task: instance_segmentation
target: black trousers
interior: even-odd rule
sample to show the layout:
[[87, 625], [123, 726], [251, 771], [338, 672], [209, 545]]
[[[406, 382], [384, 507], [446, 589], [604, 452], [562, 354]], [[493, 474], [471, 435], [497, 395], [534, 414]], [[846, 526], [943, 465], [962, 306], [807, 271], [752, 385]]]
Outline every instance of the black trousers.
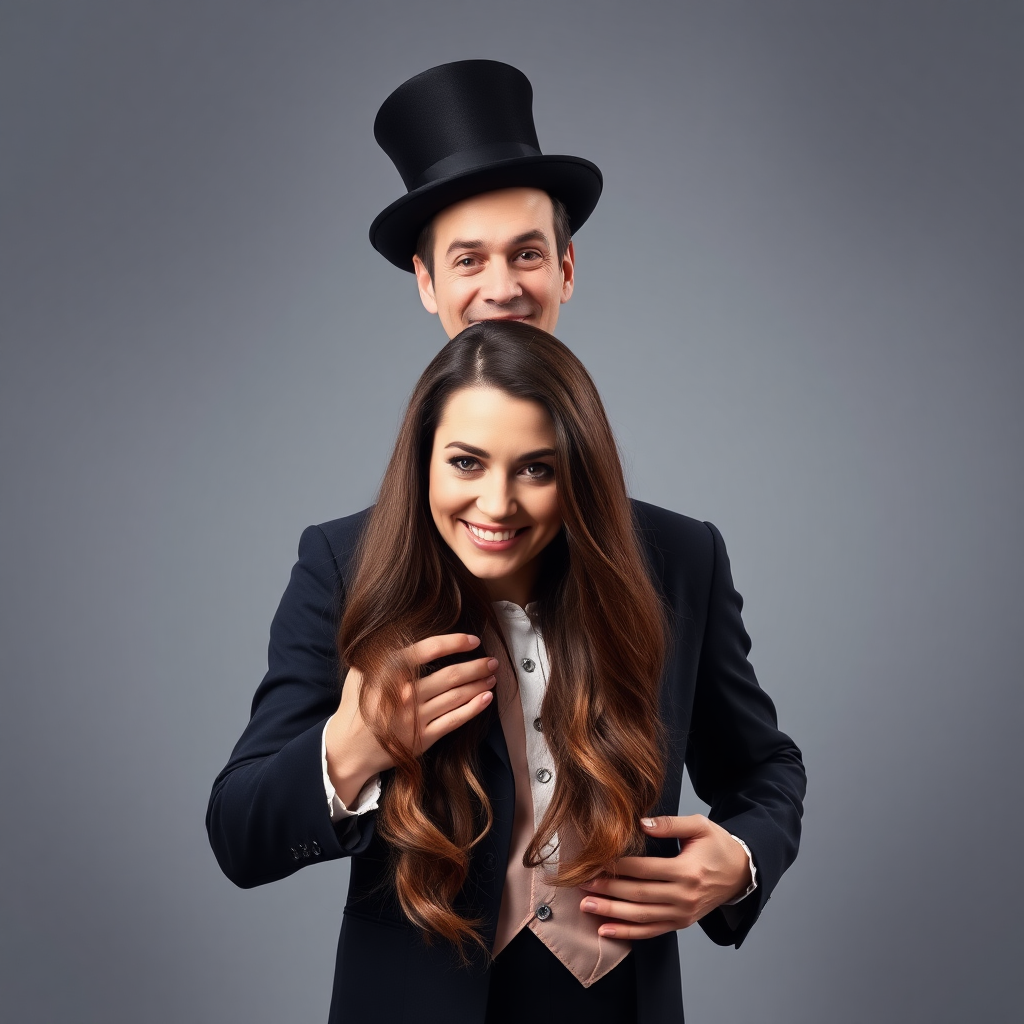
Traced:
[[486, 1024], [518, 1024], [533, 1019], [557, 1019], [564, 1013], [563, 1020], [582, 1020], [589, 1024], [636, 1024], [636, 981], [633, 957], [631, 953], [611, 971], [588, 988], [584, 988], [574, 976], [529, 928], [523, 928], [495, 959], [491, 972]]

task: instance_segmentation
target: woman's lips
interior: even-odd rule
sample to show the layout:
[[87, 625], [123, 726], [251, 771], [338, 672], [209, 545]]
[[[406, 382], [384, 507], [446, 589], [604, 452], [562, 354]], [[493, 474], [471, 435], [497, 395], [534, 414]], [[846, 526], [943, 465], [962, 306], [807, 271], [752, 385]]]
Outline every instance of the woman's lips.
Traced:
[[528, 527], [502, 529], [473, 524], [461, 519], [459, 521], [465, 529], [466, 534], [472, 543], [481, 550], [494, 551], [504, 551], [515, 545], [522, 535], [527, 531]]

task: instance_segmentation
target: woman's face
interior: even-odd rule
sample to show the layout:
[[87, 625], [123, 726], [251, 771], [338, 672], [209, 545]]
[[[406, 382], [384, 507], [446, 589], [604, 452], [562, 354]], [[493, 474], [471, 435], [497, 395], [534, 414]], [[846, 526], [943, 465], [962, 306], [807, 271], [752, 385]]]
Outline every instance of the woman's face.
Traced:
[[434, 522], [442, 537], [471, 574], [484, 582], [493, 601], [507, 600], [523, 606], [530, 600], [538, 569], [537, 555], [556, 537], [562, 525], [556, 481], [555, 428], [548, 411], [538, 402], [515, 398], [491, 387], [472, 387], [455, 392], [447, 402], [435, 432], [429, 468], [429, 505]]

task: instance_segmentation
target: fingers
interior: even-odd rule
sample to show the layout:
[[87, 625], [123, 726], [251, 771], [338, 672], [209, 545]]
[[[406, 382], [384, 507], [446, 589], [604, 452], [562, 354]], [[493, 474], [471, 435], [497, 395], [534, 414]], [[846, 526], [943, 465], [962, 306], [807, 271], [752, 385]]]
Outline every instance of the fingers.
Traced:
[[636, 857], [624, 857], [615, 862], [614, 868], [616, 877], [624, 876], [636, 879], [659, 880], [667, 880], [674, 879], [677, 874], [675, 869], [676, 857], [638, 856]]
[[[686, 842], [704, 837], [720, 828], [701, 814], [685, 816], [663, 816], [652, 818], [642, 818], [641, 823], [645, 832], [653, 836], [681, 839], [684, 853], [688, 848]], [[638, 856], [620, 858], [615, 864], [615, 875], [644, 879], [674, 879], [679, 876], [676, 867], [677, 859], [673, 857]]]
[[[496, 683], [497, 659], [484, 657], [438, 669], [415, 682], [415, 688], [419, 703], [418, 711], [425, 748], [433, 744], [436, 740], [466, 723], [486, 708], [493, 698], [492, 689]], [[421, 666], [451, 654], [469, 651], [479, 646], [480, 639], [470, 634], [446, 634], [427, 638], [407, 649], [413, 662]]]
[[635, 878], [615, 878], [601, 876], [579, 887], [588, 894], [639, 903], [653, 904], [658, 903], [670, 903], [677, 890], [677, 884], [670, 882], [639, 880]]
[[467, 652], [479, 646], [481, 640], [473, 635], [462, 633], [453, 633], [429, 637], [410, 646], [406, 650], [411, 662], [415, 666], [421, 666], [450, 655]]
[[429, 702], [440, 695], [460, 687], [490, 678], [489, 686], [494, 684], [494, 674], [498, 667], [497, 659], [486, 657], [444, 667], [419, 680], [416, 687], [421, 703]]
[[436, 717], [423, 727], [423, 737], [425, 747], [429, 747], [441, 737], [463, 725], [485, 709], [493, 699], [493, 692], [489, 689], [485, 689], [447, 712]]
[[693, 921], [684, 919], [673, 905], [656, 903], [635, 903], [590, 896], [581, 901], [581, 909], [586, 913], [611, 919], [606, 923], [601, 923], [598, 934], [608, 938], [631, 939], [649, 938], [687, 926]]
[[489, 670], [485, 661], [485, 670], [490, 673], [479, 677], [474, 677], [450, 687], [441, 689], [436, 695], [428, 698], [425, 692], [421, 691], [419, 713], [421, 722], [426, 725], [466, 703], [486, 691], [492, 690], [496, 684], [496, 676], [493, 671], [497, 666], [492, 658]]
[[653, 836], [683, 839], [693, 838], [702, 834], [707, 831], [709, 821], [704, 815], [695, 814], [684, 816], [663, 816], [642, 818], [641, 823], [645, 832]]
[[724, 829], [698, 814], [684, 817], [665, 816], [658, 819], [642, 819], [644, 831], [681, 839], [682, 851], [673, 857], [624, 857], [615, 862], [613, 874], [600, 876], [580, 888], [584, 893], [581, 910], [614, 920], [600, 926], [599, 935], [624, 939], [641, 939], [689, 926], [741, 891], [747, 883], [741, 880], [750, 876], [744, 850]]
[[[416, 669], [444, 657], [474, 650], [480, 643], [479, 638], [471, 634], [455, 633], [429, 637], [403, 650], [412, 674], [401, 682], [401, 703], [392, 717], [390, 728], [393, 735], [418, 756], [441, 737], [468, 721], [487, 707], [492, 699], [491, 689], [496, 683], [495, 671], [499, 664], [496, 659], [485, 657], [444, 667], [418, 679]], [[358, 703], [358, 692], [361, 676], [356, 672], [350, 698]], [[345, 687], [341, 702], [345, 703]]]

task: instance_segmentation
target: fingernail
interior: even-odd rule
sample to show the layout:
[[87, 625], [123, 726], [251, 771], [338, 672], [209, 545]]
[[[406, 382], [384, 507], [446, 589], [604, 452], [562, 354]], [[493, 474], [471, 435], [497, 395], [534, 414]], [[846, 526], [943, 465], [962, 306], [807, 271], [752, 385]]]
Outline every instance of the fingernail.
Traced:
[[490, 658], [487, 663], [487, 669], [492, 672], [496, 670], [499, 664], [498, 660], [494, 658]]
[[479, 637], [472, 635], [468, 635], [468, 640], [471, 646], [475, 646], [479, 645], [480, 641]]
[[583, 909], [587, 911], [596, 911], [598, 908], [596, 902], [592, 900], [586, 900], [583, 904]]
[[643, 826], [648, 829], [654, 829], [656, 826], [656, 821], [652, 818], [642, 818], [641, 822]]
[[488, 690], [481, 695], [482, 699], [482, 704], [486, 705], [490, 702], [493, 696], [492, 691]]
[[604, 937], [614, 938], [616, 935], [616, 930], [614, 927], [606, 926], [602, 926], [599, 930], [599, 934]]

